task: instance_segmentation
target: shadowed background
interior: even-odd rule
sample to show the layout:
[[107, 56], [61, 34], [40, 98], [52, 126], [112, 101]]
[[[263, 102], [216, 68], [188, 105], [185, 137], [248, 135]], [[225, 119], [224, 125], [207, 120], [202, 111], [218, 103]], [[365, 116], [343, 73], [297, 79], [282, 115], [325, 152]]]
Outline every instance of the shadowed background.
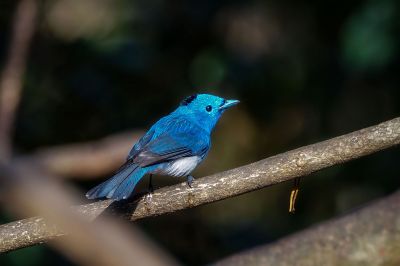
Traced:
[[[213, 147], [208, 158], [193, 174], [198, 177], [242, 165], [281, 152], [371, 125], [395, 117], [399, 112], [399, 49], [400, 45], [399, 4], [393, 0], [314, 2], [308, 1], [169, 1], [54, 0], [40, 2], [39, 21], [32, 44], [23, 86], [22, 99], [17, 116], [14, 141], [16, 154], [30, 153], [42, 147], [93, 140], [123, 131], [147, 128], [160, 117], [173, 110], [183, 97], [200, 91], [242, 100], [240, 105], [226, 113], [217, 126], [213, 139]], [[400, 186], [396, 165], [400, 157], [398, 150], [390, 150], [315, 174], [318, 178], [302, 179], [296, 215], [289, 215], [287, 211], [289, 194], [292, 184], [283, 184], [210, 205], [137, 222], [145, 233], [184, 263], [193, 265], [208, 263], [235, 252], [268, 242], [332, 217], [345, 213], [371, 200], [390, 193]], [[0, 257], [0, 263], [7, 265], [72, 265], [66, 259], [44, 246], [22, 249]], [[0, 5], [0, 63], [3, 68], [10, 36], [11, 20], [15, 7], [14, 1], [3, 1]], [[77, 176], [72, 181], [84, 191], [110, 175], [88, 179]], [[155, 177], [155, 187], [176, 183], [183, 179]], [[4, 211], [1, 215], [2, 223], [15, 219]], [[145, 179], [137, 190], [143, 190], [148, 185]]]

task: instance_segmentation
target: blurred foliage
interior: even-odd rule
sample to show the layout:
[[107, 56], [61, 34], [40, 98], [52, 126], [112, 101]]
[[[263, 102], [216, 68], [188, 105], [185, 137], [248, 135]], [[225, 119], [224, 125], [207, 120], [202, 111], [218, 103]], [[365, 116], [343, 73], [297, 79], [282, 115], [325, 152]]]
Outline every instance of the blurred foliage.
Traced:
[[393, 29], [397, 20], [394, 1], [383, 1], [371, 0], [366, 3], [354, 16], [349, 19], [348, 24], [345, 28], [343, 38], [344, 48], [344, 56], [350, 68], [360, 70], [371, 68], [378, 68], [386, 66], [393, 59], [399, 44]]
[[[31, 52], [24, 84], [24, 92], [16, 126], [15, 145], [18, 153], [29, 153], [39, 147], [94, 139], [131, 128], [146, 128], [163, 115], [171, 111], [183, 97], [198, 92], [208, 92], [241, 100], [240, 106], [226, 113], [215, 131], [211, 154], [194, 176], [201, 176], [239, 166], [281, 152], [371, 125], [399, 115], [399, 25], [399, 4], [396, 0], [320, 1], [207, 1], [50, 0], [41, 2], [41, 17]], [[322, 171], [302, 180], [296, 215], [289, 215], [287, 211], [291, 182], [213, 204], [177, 213], [144, 220], [137, 223], [153, 238], [185, 264], [197, 265], [211, 262], [228, 254], [270, 241], [343, 213], [395, 190], [400, 186], [397, 166], [400, 153], [397, 148]], [[23, 250], [0, 257], [0, 265], [71, 265], [64, 258], [43, 246]], [[16, 1], [1, 1], [0, 6], [0, 66], [4, 65], [9, 37], [11, 19]], [[159, 186], [176, 183], [177, 179], [156, 177], [155, 184]], [[83, 192], [97, 182], [79, 182]]]

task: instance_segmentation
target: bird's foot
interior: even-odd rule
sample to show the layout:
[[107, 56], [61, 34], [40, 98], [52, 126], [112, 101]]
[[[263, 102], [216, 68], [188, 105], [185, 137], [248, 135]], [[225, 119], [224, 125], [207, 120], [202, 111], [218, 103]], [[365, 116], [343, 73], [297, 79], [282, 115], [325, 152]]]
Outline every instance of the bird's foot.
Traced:
[[154, 190], [152, 182], [152, 176], [154, 175], [150, 174], [149, 181], [148, 190], [150, 194], [154, 192]]
[[148, 189], [148, 193], [145, 196], [145, 204], [149, 204], [151, 203], [154, 190], [152, 182], [152, 176], [154, 175], [150, 174]]
[[154, 193], [150, 192], [149, 193], [145, 195], [145, 204], [150, 204], [152, 201], [153, 194]]
[[194, 180], [194, 177], [190, 175], [188, 175], [187, 178], [187, 185], [191, 188], [192, 188], [192, 184]]

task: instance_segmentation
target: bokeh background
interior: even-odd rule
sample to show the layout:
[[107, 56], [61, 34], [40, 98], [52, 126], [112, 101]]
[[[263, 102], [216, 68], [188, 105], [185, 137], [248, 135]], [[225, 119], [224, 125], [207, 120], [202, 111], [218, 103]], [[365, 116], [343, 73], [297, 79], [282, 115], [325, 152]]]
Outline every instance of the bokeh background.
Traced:
[[[59, 0], [40, 1], [39, 21], [31, 49], [24, 81], [22, 100], [17, 116], [14, 143], [17, 154], [31, 153], [41, 147], [92, 140], [131, 129], [145, 130], [160, 117], [173, 110], [183, 97], [196, 93], [210, 93], [241, 100], [241, 104], [225, 114], [214, 132], [212, 150], [207, 160], [193, 174], [198, 177], [243, 165], [285, 151], [369, 126], [398, 116], [400, 109], [400, 4], [397, 0], [319, 1], [229, 1]], [[400, 150], [392, 149], [362, 159], [328, 169], [302, 179], [296, 214], [291, 216], [287, 210], [291, 183], [286, 183], [213, 204], [136, 222], [144, 232], [184, 264], [201, 265], [215, 261], [230, 254], [272, 241], [330, 218], [341, 215], [370, 201], [391, 193], [400, 187], [398, 166]], [[43, 244], [0, 256], [0, 265], [73, 265], [69, 261]], [[17, 1], [0, 1], [0, 66], [4, 67], [10, 36], [11, 24]], [[88, 181], [77, 176], [72, 182], [82, 190], [82, 203], [85, 191], [109, 175]], [[159, 187], [183, 181], [171, 178], [155, 177], [155, 186]], [[0, 217], [2, 223], [16, 219], [2, 210]], [[137, 190], [143, 190], [146, 184], [141, 184]]]

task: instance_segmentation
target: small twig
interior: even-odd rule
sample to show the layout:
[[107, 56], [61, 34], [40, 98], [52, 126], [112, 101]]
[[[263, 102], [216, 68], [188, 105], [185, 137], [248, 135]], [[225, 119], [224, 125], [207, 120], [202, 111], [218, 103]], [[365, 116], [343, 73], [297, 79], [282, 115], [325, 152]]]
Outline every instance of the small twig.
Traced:
[[297, 198], [299, 191], [300, 182], [300, 178], [295, 178], [294, 183], [294, 185], [292, 189], [290, 194], [289, 205], [289, 213], [295, 214], [295, 206]]
[[[121, 212], [123, 216], [133, 221], [146, 217], [159, 215], [217, 201], [245, 193], [312, 173], [319, 170], [355, 159], [400, 144], [400, 117], [389, 121], [345, 135], [287, 152], [241, 167], [195, 180], [191, 189], [184, 183], [164, 188], [154, 191], [151, 204], [147, 204], [144, 199], [134, 202], [123, 202], [115, 203], [111, 200], [100, 201], [77, 207], [78, 211], [84, 214], [90, 219], [94, 219], [106, 209], [114, 213]], [[0, 226], [0, 252], [8, 251], [44, 242], [60, 235], [59, 233], [49, 230], [45, 220], [41, 218], [31, 218]]]

